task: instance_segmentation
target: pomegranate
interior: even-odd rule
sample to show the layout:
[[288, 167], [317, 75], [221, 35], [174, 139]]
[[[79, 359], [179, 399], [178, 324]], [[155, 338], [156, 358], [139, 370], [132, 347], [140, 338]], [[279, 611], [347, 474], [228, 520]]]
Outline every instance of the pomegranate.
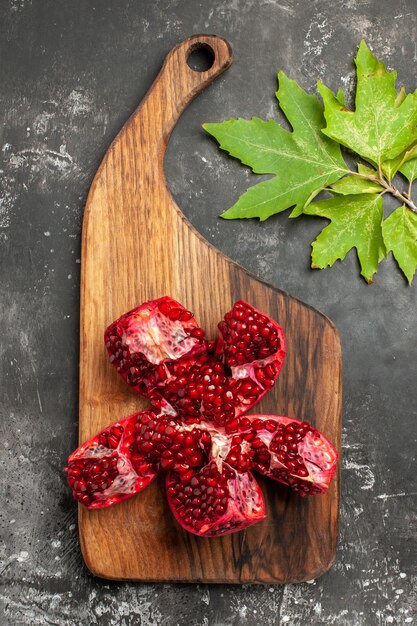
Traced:
[[143, 305], [124, 315], [106, 330], [105, 339], [111, 362], [134, 389], [151, 400], [154, 405], [159, 407], [164, 399], [179, 414], [214, 422], [219, 425], [225, 425], [230, 433], [239, 427], [239, 417], [257, 403], [273, 385], [280, 371], [285, 355], [285, 341], [283, 331], [277, 323], [248, 304], [242, 301], [237, 302], [219, 325], [220, 335], [217, 343], [205, 341], [203, 332], [197, 325], [191, 313], [169, 298], [162, 298]]
[[336, 470], [338, 454], [333, 445], [316, 429], [306, 422], [284, 416], [264, 415], [254, 415], [244, 417], [245, 423], [240, 434], [231, 438], [231, 447], [226, 460], [231, 464], [238, 467], [250, 468], [289, 486], [302, 496], [324, 493], [328, 488]]
[[243, 301], [237, 302], [219, 325], [220, 335], [216, 343], [207, 341], [192, 314], [176, 301], [166, 297], [143, 304], [124, 315], [106, 329], [105, 339], [111, 362], [130, 386], [151, 400], [154, 408], [136, 413], [110, 426], [84, 444], [69, 457], [66, 473], [74, 497], [89, 508], [101, 508], [115, 504], [141, 491], [161, 472], [166, 472], [166, 486], [168, 501], [175, 518], [184, 529], [203, 537], [219, 536], [242, 529], [265, 518], [265, 506], [262, 493], [252, 473], [258, 472], [287, 485], [303, 496], [325, 493], [336, 470], [337, 452], [330, 442], [316, 429], [307, 423], [288, 417], [269, 415], [245, 415], [273, 385], [280, 371], [285, 354], [285, 342], [282, 330], [278, 324]]

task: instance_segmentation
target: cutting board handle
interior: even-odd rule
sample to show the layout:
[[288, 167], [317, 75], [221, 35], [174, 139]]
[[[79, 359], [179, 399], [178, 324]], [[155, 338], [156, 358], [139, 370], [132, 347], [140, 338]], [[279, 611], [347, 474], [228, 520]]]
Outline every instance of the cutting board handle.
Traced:
[[[167, 142], [176, 123], [181, 114], [193, 98], [229, 67], [233, 60], [233, 54], [231, 46], [224, 38], [214, 35], [194, 35], [180, 43], [168, 53], [161, 70], [141, 104], [129, 122], [134, 124], [141, 135], [141, 151], [145, 153], [146, 162], [153, 165], [148, 173], [159, 179], [163, 170], [163, 159]], [[199, 71], [191, 68], [187, 62], [192, 52], [199, 49], [206, 50], [207, 57], [212, 59], [212, 65], [206, 71]]]

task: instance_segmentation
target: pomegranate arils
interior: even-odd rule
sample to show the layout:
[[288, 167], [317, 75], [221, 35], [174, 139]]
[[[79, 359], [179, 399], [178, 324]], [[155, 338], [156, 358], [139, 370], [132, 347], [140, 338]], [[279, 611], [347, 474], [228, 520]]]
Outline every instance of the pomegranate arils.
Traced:
[[[268, 357], [276, 353], [281, 346], [281, 340], [278, 331], [277, 324], [245, 302], [238, 300], [230, 312], [225, 315], [224, 320], [218, 326], [224, 340], [224, 349], [225, 361], [229, 367], [233, 367]], [[275, 377], [275, 368], [270, 368], [267, 376], [271, 378]]]
[[73, 497], [88, 507], [97, 499], [97, 494], [104, 491], [112, 485], [118, 473], [117, 466], [118, 457], [115, 455], [95, 460], [75, 461], [69, 464], [67, 471], [67, 478], [69, 485], [73, 488]]
[[205, 464], [211, 443], [211, 437], [209, 433], [197, 427], [182, 425], [168, 416], [154, 415], [150, 417], [139, 412], [135, 426], [135, 433], [137, 450], [163, 470], [174, 469], [183, 475], [192, 467], [197, 467]]
[[220, 467], [214, 459], [202, 469], [193, 471], [186, 480], [173, 471], [168, 475], [166, 483], [168, 500], [172, 511], [180, 525], [190, 532], [207, 537], [223, 535], [243, 529], [254, 523], [262, 520], [266, 516], [262, 492], [250, 472], [238, 473], [225, 463], [220, 463]]
[[249, 470], [255, 466], [253, 462], [253, 457], [255, 453], [252, 444], [255, 437], [255, 432], [252, 430], [241, 435], [235, 435], [230, 437], [230, 450], [226, 458], [227, 463], [240, 472]]

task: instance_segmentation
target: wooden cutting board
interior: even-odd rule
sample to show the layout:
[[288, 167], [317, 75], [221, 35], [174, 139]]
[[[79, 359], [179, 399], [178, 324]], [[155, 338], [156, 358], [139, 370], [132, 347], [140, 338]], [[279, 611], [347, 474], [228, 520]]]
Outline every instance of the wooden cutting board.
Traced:
[[[129, 389], [109, 363], [103, 341], [103, 332], [107, 325], [124, 312], [145, 301], [168, 294], [192, 310], [202, 327], [214, 338], [217, 324], [237, 299], [244, 299], [279, 322], [286, 333], [288, 351], [282, 372], [274, 388], [252, 412], [282, 414], [308, 420], [319, 429], [340, 449], [341, 419], [341, 350], [338, 334], [333, 324], [322, 314], [285, 293], [258, 280], [217, 251], [195, 231], [178, 208], [167, 187], [164, 175], [164, 158], [167, 141], [176, 122], [188, 103], [232, 63], [232, 52], [228, 42], [219, 37], [202, 35], [188, 38], [169, 53], [160, 72], [145, 98], [111, 145], [94, 179], [85, 208], [82, 239], [80, 393], [79, 438], [83, 442], [114, 421], [147, 406], [146, 401]], [[79, 525], [83, 557], [92, 573], [103, 578], [144, 581], [181, 581], [223, 583], [292, 583], [315, 578], [326, 572], [334, 561], [337, 541], [340, 482], [337, 474], [327, 495], [302, 499], [274, 481], [259, 480], [266, 498], [268, 515], [264, 521], [242, 532], [214, 539], [200, 538], [181, 530], [168, 509], [161, 478], [134, 498], [108, 509], [91, 511], [79, 506]], [[208, 47], [214, 56], [212, 68], [202, 72], [192, 70], [187, 64], [189, 53], [197, 47]]]

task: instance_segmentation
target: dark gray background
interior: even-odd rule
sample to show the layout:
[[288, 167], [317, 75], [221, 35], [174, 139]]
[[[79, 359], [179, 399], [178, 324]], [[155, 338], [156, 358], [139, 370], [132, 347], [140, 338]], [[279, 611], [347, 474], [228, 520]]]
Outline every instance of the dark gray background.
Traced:
[[[188, 626], [322, 625], [353, 626], [406, 625], [416, 623], [416, 493], [415, 468], [417, 393], [417, 285], [407, 288], [391, 257], [383, 263], [372, 287], [360, 278], [354, 253], [333, 268], [321, 272], [309, 270], [309, 245], [324, 223], [313, 219], [288, 220], [284, 213], [261, 224], [256, 221], [225, 222], [217, 218], [256, 177], [224, 155], [201, 130], [201, 123], [239, 116], [279, 117], [273, 97], [276, 73], [281, 67], [310, 91], [319, 77], [335, 90], [341, 83], [352, 95], [354, 50], [362, 37], [399, 73], [400, 84], [415, 89], [417, 3], [413, 0], [263, 0], [152, 0], [71, 0], [0, 0], [0, 158], [1, 351], [2, 483], [7, 486], [6, 506], [1, 509], [4, 556], [1, 624]], [[169, 49], [184, 38], [199, 31], [227, 36], [234, 48], [235, 62], [231, 69], [192, 103], [175, 130], [168, 150], [166, 169], [171, 188], [185, 214], [208, 240], [253, 273], [324, 311], [340, 329], [344, 352], [344, 433], [340, 543], [336, 563], [330, 572], [319, 580], [300, 585], [255, 587], [120, 584], [94, 579], [84, 567], [78, 544], [76, 510], [61, 472], [68, 454], [77, 444], [77, 416], [80, 238], [83, 209], [89, 185], [110, 141], [144, 95]]]

